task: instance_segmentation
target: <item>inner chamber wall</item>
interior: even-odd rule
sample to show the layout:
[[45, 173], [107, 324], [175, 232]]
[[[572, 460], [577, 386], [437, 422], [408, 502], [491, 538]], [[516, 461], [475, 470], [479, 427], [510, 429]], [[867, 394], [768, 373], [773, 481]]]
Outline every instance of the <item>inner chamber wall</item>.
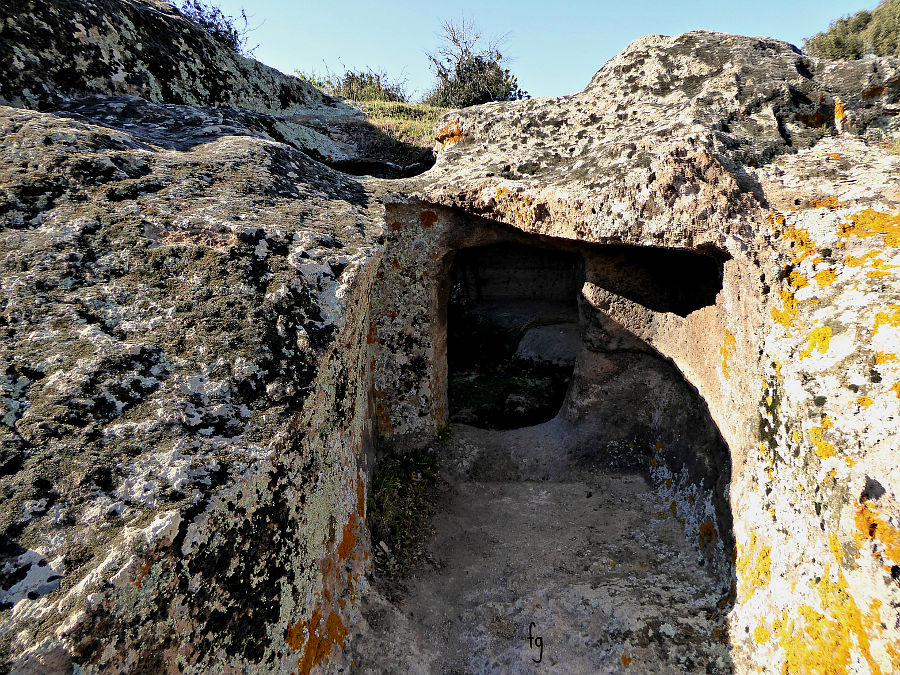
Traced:
[[[448, 322], [452, 320], [452, 288], [474, 290], [464, 277], [475, 267], [499, 301], [501, 281], [514, 261], [574, 260], [577, 280], [562, 295], [574, 290], [578, 321], [578, 347], [572, 377], [555, 420], [568, 426], [571, 462], [604, 470], [642, 471], [654, 482], [710, 564], [724, 571], [731, 568], [732, 524], [727, 494], [732, 469], [729, 446], [692, 376], [698, 376], [705, 393], [713, 390], [709, 374], [715, 372], [715, 353], [711, 348], [710, 324], [715, 323], [715, 303], [723, 283], [724, 259], [700, 253], [627, 246], [602, 246], [524, 233], [508, 226], [411, 200], [401, 204], [389, 204], [385, 251], [374, 294], [375, 304], [369, 335], [373, 362], [376, 424], [381, 445], [399, 448], [427, 445], [440, 427], [450, 423], [448, 353]], [[549, 271], [537, 265], [516, 273], [536, 280]], [[681, 359], [673, 359], [663, 350], [670, 347]], [[521, 251], [544, 251], [539, 257]]]

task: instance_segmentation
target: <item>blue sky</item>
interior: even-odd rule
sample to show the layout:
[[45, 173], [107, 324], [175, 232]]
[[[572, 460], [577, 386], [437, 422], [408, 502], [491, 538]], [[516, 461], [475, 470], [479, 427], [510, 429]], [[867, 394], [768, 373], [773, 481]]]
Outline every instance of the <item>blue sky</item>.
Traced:
[[441, 44], [438, 35], [442, 19], [473, 18], [486, 36], [509, 34], [502, 53], [511, 57], [510, 67], [521, 87], [534, 96], [564, 95], [583, 89], [603, 63], [623, 49], [632, 40], [647, 33], [674, 34], [700, 28], [749, 35], [766, 35], [802, 45], [802, 39], [828, 27], [830, 21], [860, 9], [873, 9], [879, 2], [823, 0], [758, 0], [749, 3], [730, 0], [636, 0], [612, 1], [562, 0], [474, 1], [354, 0], [212, 0], [228, 14], [237, 15], [244, 6], [255, 24], [263, 23], [249, 38], [260, 45], [254, 55], [258, 60], [289, 73], [297, 69], [322, 73], [326, 66], [333, 71], [371, 67], [405, 78], [412, 95], [424, 93], [434, 82], [425, 53]]

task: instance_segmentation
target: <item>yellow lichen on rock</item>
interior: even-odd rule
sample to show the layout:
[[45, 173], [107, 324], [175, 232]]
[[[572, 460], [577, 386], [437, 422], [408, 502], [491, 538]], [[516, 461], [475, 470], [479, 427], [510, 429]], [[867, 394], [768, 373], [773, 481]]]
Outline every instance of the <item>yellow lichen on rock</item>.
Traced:
[[834, 269], [828, 268], [818, 272], [814, 277], [819, 286], [824, 287], [828, 286], [837, 279], [837, 275]]
[[768, 586], [771, 579], [771, 547], [767, 545], [758, 546], [756, 532], [751, 532], [749, 545], [745, 548], [738, 543], [737, 552], [736, 568], [738, 581], [742, 595], [749, 600], [758, 588]]
[[810, 429], [808, 433], [810, 441], [813, 445], [817, 456], [821, 459], [826, 459], [835, 456], [836, 452], [834, 446], [824, 439], [824, 432], [834, 426], [832, 421], [826, 416], [821, 421], [821, 426]]
[[771, 309], [771, 315], [775, 321], [788, 330], [797, 322], [798, 303], [794, 296], [794, 294], [788, 291], [779, 291], [783, 309], [779, 310], [773, 306]]
[[883, 235], [885, 245], [895, 247], [900, 245], [900, 214], [892, 215], [868, 208], [850, 216], [850, 224], [841, 225], [838, 232], [839, 236], [865, 238], [879, 235]]
[[[865, 661], [871, 673], [879, 675], [886, 672], [873, 654], [871, 640], [880, 638], [883, 628], [879, 612], [882, 603], [877, 597], [872, 600], [868, 611], [864, 615], [851, 594], [849, 585], [840, 566], [826, 564], [822, 575], [811, 582], [819, 597], [821, 612], [808, 605], [798, 606], [798, 613], [803, 620], [788, 619], [786, 611], [772, 624], [785, 655], [782, 674], [804, 673], [830, 675], [848, 673], [856, 653]], [[829, 538], [832, 553], [839, 564], [844, 554], [833, 533]]]
[[876, 313], [875, 323], [872, 330], [873, 334], [878, 332], [880, 327], [885, 325], [893, 327], [900, 327], [900, 305], [896, 304], [890, 304], [889, 310]]
[[725, 328], [723, 339], [723, 345], [720, 350], [722, 358], [722, 373], [724, 377], [729, 378], [729, 360], [734, 354], [736, 350], [736, 341], [735, 337], [731, 331]]
[[521, 194], [501, 186], [496, 189], [496, 200], [503, 210], [511, 214], [516, 226], [526, 229], [533, 225], [536, 219], [535, 212], [533, 206], [534, 200], [529, 194]]
[[800, 228], [793, 228], [784, 232], [784, 237], [790, 241], [791, 251], [793, 256], [792, 263], [797, 264], [801, 263], [807, 258], [815, 253], [817, 249], [815, 243], [807, 230]]
[[854, 535], [855, 542], [860, 549], [867, 548], [874, 542], [880, 543], [882, 549], [876, 554], [880, 557], [886, 557], [894, 563], [900, 563], [900, 530], [891, 526], [887, 521], [877, 515], [864, 500], [859, 506], [854, 518], [856, 526], [856, 531]]
[[439, 149], [442, 150], [455, 144], [460, 141], [463, 135], [463, 130], [458, 120], [453, 120], [442, 127], [438, 130], [435, 137], [439, 144]]
[[808, 336], [808, 347], [800, 353], [800, 358], [806, 358], [812, 355], [813, 351], [818, 351], [823, 354], [827, 352], [832, 336], [832, 328], [828, 326], [821, 326], [812, 330]]
[[792, 286], [798, 289], [801, 289], [809, 285], [808, 279], [804, 275], [797, 271], [792, 271], [789, 276], [789, 280]]
[[847, 202], [843, 202], [832, 196], [820, 199], [810, 199], [810, 208], [838, 208], [844, 206]]

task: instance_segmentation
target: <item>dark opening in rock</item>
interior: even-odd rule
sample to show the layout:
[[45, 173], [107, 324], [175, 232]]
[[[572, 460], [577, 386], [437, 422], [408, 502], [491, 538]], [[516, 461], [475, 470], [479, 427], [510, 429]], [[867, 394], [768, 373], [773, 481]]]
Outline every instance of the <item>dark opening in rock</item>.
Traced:
[[465, 249], [457, 253], [451, 268], [451, 286], [448, 307], [448, 343], [449, 397], [451, 421], [486, 428], [507, 429], [533, 425], [552, 419], [560, 410], [581, 345], [577, 297], [584, 279], [584, 264], [579, 254], [514, 244], [499, 244]]
[[358, 176], [370, 176], [378, 178], [395, 179], [412, 177], [423, 173], [432, 167], [435, 161], [433, 156], [422, 153], [422, 159], [410, 163], [402, 164], [380, 159], [367, 159], [363, 158], [357, 159], [326, 161], [322, 161], [332, 168], [345, 173]]

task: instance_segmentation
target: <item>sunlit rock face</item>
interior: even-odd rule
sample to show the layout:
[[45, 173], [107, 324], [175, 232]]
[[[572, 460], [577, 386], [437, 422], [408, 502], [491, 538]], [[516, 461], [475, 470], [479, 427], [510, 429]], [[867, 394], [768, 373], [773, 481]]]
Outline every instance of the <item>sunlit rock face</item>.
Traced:
[[0, 570], [2, 660], [16, 672], [135, 671], [215, 672], [227, 667], [289, 672], [323, 663], [344, 638], [366, 567], [365, 478], [370, 435], [366, 311], [382, 221], [378, 190], [312, 159], [345, 148], [315, 128], [359, 115], [306, 85], [228, 51], [162, 4], [99, 3], [19, 3], [4, 13], [1, 40], [5, 107], [0, 107], [0, 276], [3, 288], [0, 459], [3, 543]]
[[[900, 130], [900, 60], [879, 58], [838, 65], [809, 59], [784, 42], [694, 31], [677, 37], [646, 36], [601, 68], [586, 90], [570, 97], [491, 104], [449, 114], [437, 126], [437, 166], [408, 188], [416, 197], [388, 204], [388, 233], [373, 326], [385, 346], [376, 369], [376, 418], [381, 435], [406, 442], [447, 422], [446, 320], [447, 270], [458, 250], [531, 236], [543, 246], [598, 256], [587, 268], [579, 299], [584, 343], [559, 420], [576, 423], [603, 409], [597, 445], [608, 449], [611, 399], [620, 398], [622, 412], [643, 405], [648, 416], [643, 429], [633, 426], [633, 452], [650, 460], [648, 471], [702, 554], [708, 548], [714, 564], [728, 563], [731, 656], [737, 672], [786, 668], [786, 672], [896, 672], [900, 666], [900, 547], [896, 449], [900, 408], [900, 307], [895, 266], [900, 270], [900, 158], [887, 149]], [[677, 430], [658, 405], [635, 397], [640, 378], [610, 379], [616, 352], [651, 352], [678, 370], [707, 407], [713, 430]], [[693, 305], [665, 302], [665, 295], [698, 275], [697, 258], [652, 265], [656, 284], [622, 284], [629, 261], [603, 252], [626, 246], [696, 252], [720, 265], [719, 285], [694, 284]], [[685, 445], [715, 447], [718, 433], [727, 454], [684, 452]]]
[[[448, 419], [447, 314], [454, 256], [467, 247], [532, 246], [577, 260], [566, 361], [573, 372], [553, 428], [570, 430], [522, 459], [523, 476], [540, 478], [573, 470], [549, 451], [571, 440], [579, 461], [635, 468], [650, 477], [703, 559], [720, 577], [735, 671], [895, 672], [900, 668], [897, 428], [900, 403], [899, 160], [878, 141], [897, 132], [900, 62], [884, 58], [836, 65], [809, 59], [782, 42], [701, 32], [641, 38], [603, 67], [584, 91], [571, 96], [496, 104], [450, 113], [436, 129], [438, 163], [427, 175], [398, 182], [356, 178], [326, 167], [390, 159], [357, 111], [296, 80], [229, 52], [163, 3], [102, 1], [42, 3], [18, 0], [0, 22], [0, 340], [0, 529], [0, 663], [16, 672], [253, 671], [290, 673], [338, 667], [367, 573], [366, 483], [375, 444], [424, 445]], [[548, 355], [534, 333], [523, 351]]]

